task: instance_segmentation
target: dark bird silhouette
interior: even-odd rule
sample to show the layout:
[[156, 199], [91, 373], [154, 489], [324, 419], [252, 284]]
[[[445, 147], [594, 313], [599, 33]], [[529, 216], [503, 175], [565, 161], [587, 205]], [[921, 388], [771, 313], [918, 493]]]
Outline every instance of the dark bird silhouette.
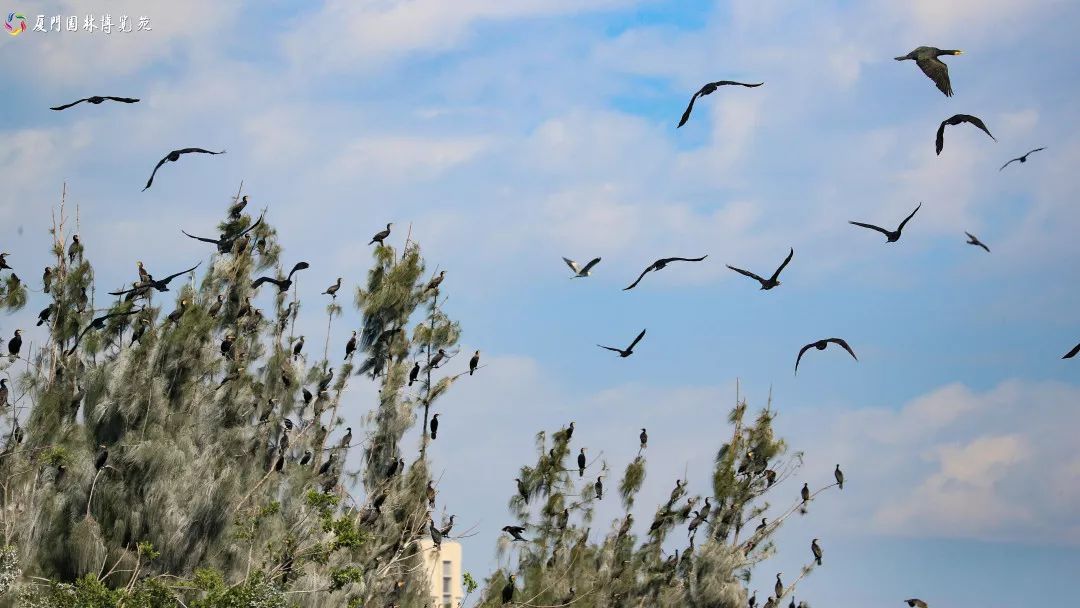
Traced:
[[187, 299], [181, 299], [180, 304], [179, 302], [178, 307], [167, 316], [167, 320], [171, 323], [176, 323], [180, 320], [184, 313], [186, 309], [187, 303]]
[[564, 262], [568, 265], [575, 274], [572, 278], [582, 278], [590, 276], [590, 272], [593, 267], [601, 261], [600, 257], [594, 258], [583, 267], [579, 265], [576, 261], [563, 257]]
[[774, 585], [775, 597], [778, 598], [782, 597], [784, 587], [781, 578], [781, 573], [777, 573], [776, 577], [776, 581]]
[[514, 541], [520, 541], [527, 542], [527, 540], [520, 535], [525, 531], [525, 528], [520, 526], [503, 526], [502, 531], [509, 533], [513, 538]]
[[445, 350], [440, 348], [436, 353], [431, 359], [426, 368], [427, 369], [433, 369], [437, 368], [442, 361], [447, 357]]
[[640, 443], [640, 447], [643, 448], [647, 447], [648, 435], [646, 429], [642, 427], [639, 437]]
[[294, 360], [298, 359], [302, 351], [304, 344], [305, 337], [302, 334], [297, 340], [293, 347], [292, 354]]
[[106, 100], [110, 100], [127, 104], [137, 103], [141, 99], [124, 97], [108, 96], [94, 96], [85, 98], [66, 104], [59, 106], [49, 108], [55, 111], [61, 111], [79, 104], [83, 102], [88, 102], [95, 105], [100, 104]]
[[839, 345], [845, 350], [857, 361], [856, 355], [846, 341], [840, 338], [827, 338], [805, 345], [800, 349], [795, 366], [795, 374], [797, 375], [798, 366], [804, 353], [811, 348], [815, 348], [818, 350], [824, 350], [829, 343], [834, 343]]
[[722, 80], [719, 81], [707, 83], [692, 96], [687, 107], [681, 117], [677, 127], [678, 129], [685, 124], [689, 119], [696, 101], [700, 97], [709, 95], [717, 90], [719, 86], [736, 85], [750, 88], [759, 87], [765, 83], [745, 83], [734, 81]]
[[585, 448], [581, 446], [579, 453], [577, 457], [577, 462], [579, 473], [579, 478], [583, 476], [586, 466], [586, 461]]
[[989, 253], [990, 251], [987, 245], [982, 242], [975, 236], [965, 231], [965, 234], [968, 238], [967, 244], [981, 247]]
[[990, 132], [982, 120], [972, 115], [962, 114], [957, 114], [941, 122], [936, 134], [936, 152], [939, 156], [944, 146], [944, 132], [945, 126], [954, 126], [966, 122], [971, 124], [983, 131], [995, 141], [997, 140]]
[[351, 338], [348, 341], [345, 347], [345, 353], [344, 360], [347, 360], [350, 356], [357, 348], [357, 332], [353, 329]]
[[575, 428], [575, 422], [571, 421], [565, 431], [565, 436], [567, 442], [572, 438]]
[[53, 272], [51, 267], [46, 267], [43, 273], [42, 279], [44, 292], [47, 293], [50, 291], [53, 277]]
[[905, 600], [909, 607], [914, 608], [928, 608], [927, 603], [920, 599], [913, 598]]
[[49, 321], [52, 314], [54, 310], [54, 305], [50, 304], [44, 309], [40, 311], [37, 320], [36, 326], [40, 326]]
[[430, 435], [431, 440], [435, 440], [437, 436], [438, 427], [439, 427], [438, 413], [434, 413], [429, 423]]
[[777, 279], [781, 273], [790, 262], [793, 256], [793, 248], [791, 248], [788, 256], [772, 275], [769, 279], [765, 279], [752, 272], [731, 266], [727, 265], [728, 268], [750, 278], [757, 280], [761, 285], [760, 290], [770, 290], [780, 285], [782, 283]]
[[307, 465], [310, 461], [312, 457], [312, 453], [311, 450], [305, 450], [305, 451], [299, 462], [300, 465]]
[[628, 357], [632, 354], [634, 348], [644, 336], [647, 329], [643, 329], [626, 349], [621, 349], [597, 344], [598, 347], [619, 353], [620, 357], [624, 358]]
[[13, 337], [8, 342], [8, 350], [11, 360], [13, 360], [18, 357], [21, 347], [23, 341], [21, 335], [21, 329], [15, 329]]
[[435, 549], [440, 549], [443, 536], [441, 532], [436, 526], [433, 520], [429, 518], [429, 532]]
[[83, 247], [78, 234], [72, 236], [72, 242], [68, 249], [68, 254], [69, 264], [74, 264], [76, 258], [81, 255]]
[[137, 271], [139, 276], [139, 280], [144, 283], [148, 283], [152, 282], [153, 278], [151, 274], [146, 270], [144, 265], [142, 261], [137, 261]]
[[215, 300], [209, 308], [207, 313], [210, 318], [216, 318], [220, 311], [224, 303], [224, 297], [222, 294], [218, 294]]
[[1080, 351], [1080, 343], [1062, 357], [1062, 359], [1069, 359], [1075, 357]]
[[594, 485], [594, 489], [596, 496], [596, 500], [601, 500], [603, 495], [603, 488], [602, 477], [598, 477]]
[[515, 590], [515, 580], [516, 576], [510, 573], [507, 584], [504, 587], [501, 594], [502, 604], [506, 604], [512, 601]]
[[107, 448], [103, 445], [99, 445], [99, 450], [96, 457], [95, 462], [95, 470], [101, 470], [105, 465], [107, 461], [109, 453]]
[[9, 254], [10, 253], [4, 252], [0, 254], [0, 270], [7, 269], [12, 269], [8, 264], [6, 259]]
[[227, 253], [231, 252], [236, 241], [245, 236], [261, 224], [263, 219], [261, 215], [257, 221], [247, 228], [234, 235], [230, 235], [222, 234], [219, 239], [213, 239], [191, 235], [182, 229], [181, 231], [184, 235], [196, 240], [213, 244], [217, 247], [219, 253]]
[[446, 272], [447, 271], [443, 270], [436, 276], [430, 280], [426, 286], [424, 291], [437, 290], [439, 286], [443, 281], [445, 277]]
[[839, 464], [837, 464], [834, 470], [834, 477], [836, 480], [838, 487], [838, 489], [842, 490], [844, 481], [844, 475], [839, 466]]
[[410, 370], [409, 377], [408, 386], [412, 386], [419, 374], [420, 370], [420, 363], [415, 361], [414, 367]]
[[524, 502], [528, 505], [529, 497], [529, 493], [528, 489], [523, 481], [519, 478], [515, 478], [516, 483], [519, 496], [521, 496]]
[[339, 442], [339, 447], [344, 448], [348, 448], [350, 445], [353, 437], [352, 428], [347, 426], [346, 433]]
[[1014, 158], [1010, 160], [999, 169], [999, 173], [1001, 171], [1010, 164], [1018, 161], [1021, 163], [1027, 162], [1027, 157], [1033, 153], [1044, 150], [1046, 149], [1044, 147], [1040, 147], [1032, 150], [1019, 157]]
[[335, 283], [326, 289], [321, 295], [330, 295], [336, 299], [336, 294], [339, 290], [342, 282], [342, 278], [338, 277]]
[[249, 204], [249, 199], [248, 195], [243, 195], [240, 199], [234, 202], [229, 208], [228, 212], [231, 219], [240, 219], [243, 209]]
[[383, 241], [391, 234], [392, 223], [388, 223], [385, 229], [375, 234], [372, 238], [368, 245], [372, 244], [377, 243], [381, 246], [383, 245]]
[[[119, 296], [134, 292], [146, 292], [151, 289], [155, 289], [160, 292], [165, 292], [169, 291], [168, 286], [169, 282], [175, 278], [188, 273], [192, 272], [200, 266], [201, 261], [194, 266], [186, 270], [172, 274], [162, 279], [158, 280], [153, 279], [153, 277], [146, 273], [147, 278], [133, 285], [131, 289], [114, 292], [109, 292], [109, 295]], [[140, 266], [140, 271], [145, 272], [142, 266]]]
[[278, 279], [270, 277], [260, 277], [253, 282], [251, 286], [252, 289], [258, 289], [263, 283], [273, 283], [278, 287], [279, 293], [285, 292], [292, 286], [293, 282], [292, 278], [295, 273], [301, 270], [309, 268], [310, 264], [302, 261], [295, 264], [285, 279]]
[[803, 503], [809, 501], [811, 494], [807, 483], [804, 484], [800, 491], [801, 499]]
[[7, 385], [7, 378], [0, 378], [0, 408], [6, 407], [8, 405], [9, 395], [9, 389]]
[[480, 351], [476, 350], [469, 363], [469, 375], [471, 376], [477, 368], [479, 363], [480, 357]]
[[905, 226], [914, 216], [921, 207], [921, 201], [914, 211], [901, 222], [895, 231], [891, 231], [871, 224], [853, 221], [849, 221], [850, 224], [857, 226], [874, 230], [879, 232], [885, 235], [888, 243], [896, 242], [900, 237]]
[[674, 257], [658, 259], [646, 268], [632, 284], [622, 290], [630, 290], [637, 286], [646, 274], [652, 271], [658, 271], [663, 269], [670, 263], [675, 261], [698, 262], [707, 258], [709, 256], [705, 255], [698, 258], [692, 258]]
[[336, 454], [332, 453], [330, 455], [320, 468], [318, 472], [319, 475], [324, 475], [329, 472], [335, 460]]
[[816, 539], [812, 539], [811, 548], [812, 553], [814, 557], [816, 565], [822, 565], [822, 557], [823, 553], [818, 543], [818, 539], [814, 538]]
[[181, 155], [191, 153], [201, 153], [214, 155], [225, 154], [224, 150], [220, 152], [215, 152], [199, 148], [186, 148], [172, 151], [160, 160], [155, 167], [143, 191], [151, 187], [154, 178], [158, 169], [166, 162], [174, 162], [178, 161]]
[[104, 329], [106, 321], [112, 318], [119, 317], [128, 316], [139, 313], [143, 309], [134, 309], [126, 311], [111, 313], [95, 318], [87, 325], [77, 337], [73, 345], [68, 349], [67, 354], [69, 355], [73, 353], [81, 342], [82, 338], [92, 329]]
[[937, 57], [944, 55], [962, 55], [962, 50], [944, 50], [933, 47], [920, 46], [906, 55], [894, 58], [898, 61], [915, 60], [918, 66], [935, 84], [940, 91], [950, 98], [954, 94], [951, 85], [947, 65]]

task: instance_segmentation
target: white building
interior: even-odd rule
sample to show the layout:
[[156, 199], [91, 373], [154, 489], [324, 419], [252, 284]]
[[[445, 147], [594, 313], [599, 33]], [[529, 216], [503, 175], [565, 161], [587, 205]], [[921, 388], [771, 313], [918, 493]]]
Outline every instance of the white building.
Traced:
[[431, 584], [430, 594], [432, 601], [432, 606], [439, 608], [460, 608], [463, 599], [462, 582], [462, 549], [459, 543], [443, 539], [440, 550], [436, 551], [431, 539], [425, 539], [421, 541], [425, 563], [425, 567]]

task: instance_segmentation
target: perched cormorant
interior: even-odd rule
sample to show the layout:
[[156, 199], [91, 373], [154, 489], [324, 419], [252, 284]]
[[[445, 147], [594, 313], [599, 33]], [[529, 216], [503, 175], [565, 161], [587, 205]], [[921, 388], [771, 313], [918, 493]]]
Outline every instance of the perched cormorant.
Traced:
[[439, 413], [434, 413], [429, 423], [430, 432], [430, 436], [431, 440], [436, 440], [439, 423], [438, 419]]
[[443, 281], [445, 277], [446, 271], [442, 270], [439, 274], [430, 280], [426, 286], [424, 291], [437, 290], [439, 286]]
[[166, 162], [174, 162], [178, 161], [181, 155], [191, 153], [201, 153], [214, 155], [225, 154], [224, 150], [220, 152], [215, 152], [199, 148], [186, 148], [172, 151], [159, 161], [155, 167], [143, 191], [151, 187], [155, 175], [158, 169]]
[[582, 278], [590, 276], [590, 271], [595, 265], [601, 261], [600, 257], [594, 258], [583, 267], [579, 266], [579, 264], [573, 260], [563, 257], [564, 262], [568, 265], [575, 274], [572, 278]]
[[72, 242], [69, 247], [68, 254], [69, 263], [74, 265], [75, 258], [82, 254], [82, 245], [78, 234], [74, 234], [72, 238]]
[[672, 257], [659, 259], [655, 261], [644, 270], [634, 282], [623, 290], [630, 290], [637, 286], [646, 274], [652, 271], [658, 271], [663, 269], [670, 263], [675, 261], [698, 262], [708, 258], [707, 254], [697, 258]]
[[[201, 261], [194, 266], [188, 269], [168, 276], [159, 280], [155, 280], [147, 273], [148, 280], [140, 280], [140, 282], [133, 285], [131, 289], [114, 292], [109, 292], [109, 295], [119, 296], [134, 292], [145, 292], [152, 288], [160, 292], [169, 292], [168, 283], [176, 277], [192, 272], [200, 266]], [[141, 266], [139, 270], [143, 270]]]
[[573, 435], [575, 428], [575, 422], [571, 421], [565, 431], [565, 437], [566, 441], [570, 441]]
[[6, 252], [2, 252], [4, 253], [0, 253], [0, 270], [7, 269], [12, 269], [8, 264], [6, 258], [10, 254]]
[[431, 359], [427, 367], [429, 369], [434, 369], [438, 367], [438, 366], [446, 356], [444, 349], [440, 348], [437, 352]]
[[598, 477], [594, 484], [594, 488], [597, 500], [602, 500], [603, 492], [603, 488], [602, 477]]
[[933, 47], [920, 46], [906, 55], [894, 58], [898, 61], [909, 60], [915, 60], [918, 66], [936, 85], [939, 90], [950, 98], [953, 94], [949, 77], [947, 65], [937, 57], [944, 55], [962, 55], [962, 50], [944, 50]]
[[761, 522], [755, 529], [755, 533], [759, 532], [767, 528], [768, 524], [767, 525], [767, 520], [766, 518], [762, 518]]
[[98, 470], [102, 469], [105, 465], [108, 458], [109, 453], [105, 445], [99, 445], [100, 449], [96, 457], [95, 462], [95, 469]]
[[270, 277], [260, 277], [251, 284], [251, 289], [258, 289], [263, 283], [273, 283], [278, 287], [279, 293], [287, 291], [292, 285], [292, 276], [298, 271], [309, 268], [309, 263], [301, 261], [295, 264], [286, 278], [282, 280]]
[[999, 169], [999, 173], [1001, 171], [1010, 164], [1018, 161], [1021, 163], [1027, 162], [1027, 157], [1031, 154], [1035, 152], [1045, 150], [1044, 146], [1032, 150], [1019, 157], [1010, 160]]
[[85, 98], [66, 104], [49, 108], [52, 110], [57, 111], [61, 111], [79, 104], [83, 102], [88, 102], [95, 105], [100, 104], [106, 100], [110, 100], [127, 104], [137, 103], [141, 100], [137, 98], [133, 98], [110, 96], [90, 96], [92, 97]]
[[520, 535], [525, 531], [525, 528], [520, 526], [503, 526], [502, 531], [509, 533], [513, 538], [514, 541], [520, 541], [527, 542], [527, 540]]
[[353, 329], [351, 338], [348, 341], [345, 347], [345, 355], [343, 360], [347, 360], [350, 356], [357, 348], [357, 332]]
[[339, 447], [343, 448], [347, 448], [350, 446], [353, 436], [351, 427], [347, 427], [345, 435], [341, 439], [339, 443]]
[[813, 342], [802, 347], [799, 352], [795, 366], [795, 372], [796, 376], [800, 361], [805, 352], [812, 348], [819, 350], [824, 350], [829, 343], [834, 343], [839, 345], [845, 350], [857, 361], [857, 357], [847, 342], [840, 338], [829, 338]]
[[332, 453], [330, 455], [320, 468], [318, 472], [319, 475], [323, 475], [327, 473], [331, 468], [335, 460], [336, 454]]
[[517, 485], [517, 489], [519, 494], [523, 499], [526, 504], [528, 504], [529, 498], [529, 494], [528, 489], [523, 481], [519, 478], [514, 478]]
[[776, 270], [771, 277], [767, 280], [751, 272], [728, 265], [728, 268], [750, 278], [757, 280], [761, 285], [760, 290], [770, 290], [782, 284], [778, 279], [779, 275], [789, 263], [793, 256], [793, 248], [791, 248], [788, 256]]
[[408, 386], [412, 386], [419, 374], [420, 370], [420, 362], [415, 362], [414, 366], [411, 370], [409, 374]]
[[[433, 520], [429, 518], [429, 532], [435, 549], [441, 549], [442, 536], [441, 532], [436, 526]], [[430, 481], [429, 483], [429, 489], [430, 487]]]
[[944, 132], [945, 126], [954, 126], [966, 122], [971, 124], [983, 131], [995, 141], [997, 140], [990, 132], [982, 120], [972, 115], [962, 114], [957, 114], [941, 122], [936, 134], [936, 152], [939, 156], [944, 146]]
[[597, 344], [598, 347], [619, 353], [621, 358], [626, 358], [633, 354], [633, 349], [644, 336], [647, 329], [643, 329], [626, 349], [621, 349]]
[[338, 277], [335, 283], [326, 289], [321, 295], [330, 295], [336, 299], [336, 294], [339, 290], [342, 282], [342, 278]]
[[471, 376], [477, 368], [480, 358], [480, 351], [476, 350], [469, 363], [469, 375]]
[[297, 340], [294, 345], [292, 351], [293, 358], [294, 360], [298, 359], [302, 351], [304, 344], [305, 338], [302, 334]]
[[235, 338], [231, 333], [226, 333], [220, 345], [220, 354], [231, 360], [233, 355], [231, 354]]
[[748, 599], [748, 607], [751, 608], [755, 608], [757, 600], [756, 599], [756, 590], [754, 590], [752, 594]]
[[840, 469], [839, 464], [837, 464], [834, 471], [834, 476], [836, 480], [839, 489], [842, 490], [844, 481], [844, 474]]
[[776, 471], [771, 469], [766, 469], [764, 472], [765, 480], [766, 478], [767, 488], [771, 487], [775, 483], [777, 476]]
[[700, 525], [706, 521], [708, 511], [707, 510], [703, 512], [701, 511], [694, 511], [694, 517], [688, 526], [688, 532], [691, 537]]
[[274, 472], [282, 472], [284, 467], [285, 459], [285, 454], [281, 454], [276, 460], [274, 467]]
[[807, 484], [805, 481], [800, 493], [801, 497], [803, 503], [807, 502], [810, 498], [811, 494]]
[[759, 87], [765, 83], [744, 83], [735, 81], [721, 80], [722, 81], [711, 82], [706, 84], [693, 95], [677, 126], [678, 129], [685, 124], [689, 119], [694, 106], [695, 102], [699, 97], [706, 96], [716, 91], [718, 87], [728, 85], [736, 85], [750, 88]]
[[509, 574], [508, 581], [504, 587], [501, 594], [502, 604], [506, 604], [512, 601], [515, 590], [515, 580], [516, 576], [513, 574]]
[[18, 357], [23, 342], [20, 329], [16, 329], [13, 336], [8, 343], [8, 351], [11, 358], [13, 360]]
[[7, 378], [0, 378], [0, 408], [6, 407], [8, 405], [9, 395], [9, 389], [7, 385]]
[[380, 231], [374, 235], [368, 245], [372, 244], [377, 243], [381, 246], [383, 245], [383, 241], [390, 235], [391, 231], [392, 223], [388, 223], [385, 230]]
[[177, 308], [166, 317], [170, 323], [177, 323], [180, 319], [184, 313], [187, 305], [187, 300], [182, 298]]
[[40, 326], [49, 321], [52, 314], [54, 310], [54, 305], [50, 304], [44, 309], [39, 312], [37, 319], [36, 326]]
[[766, 601], [763, 605], [762, 608], [776, 608], [775, 599], [771, 596], [769, 596]]
[[139, 276], [139, 280], [144, 283], [149, 283], [153, 281], [152, 275], [146, 270], [144, 265], [142, 261], [137, 261], [137, 271]]
[[427, 483], [426, 491], [426, 495], [428, 502], [430, 508], [434, 509], [436, 496], [436, 491], [433, 485], [433, 482], [429, 480]]
[[818, 539], [814, 538], [811, 544], [811, 550], [815, 560], [815, 562], [818, 566], [822, 565], [822, 557], [823, 553], [818, 543]]
[[645, 428], [642, 428], [639, 437], [640, 443], [640, 447], [643, 448], [647, 447], [648, 436]]
[[207, 315], [211, 318], [216, 318], [217, 314], [219, 314], [224, 302], [224, 295], [218, 294], [213, 304], [209, 307]]
[[53, 276], [53, 272], [51, 267], [46, 267], [43, 273], [42, 279], [44, 292], [47, 293], [50, 291]]
[[849, 221], [850, 224], [874, 230], [879, 232], [885, 235], [888, 243], [896, 242], [900, 237], [905, 226], [914, 216], [921, 207], [921, 201], [916, 209], [899, 224], [895, 231], [891, 231], [871, 224], [853, 221]]
[[781, 573], [777, 573], [776, 577], [776, 581], [774, 585], [774, 589], [776, 598], [782, 597], [784, 587], [781, 578]]
[[583, 476], [586, 466], [586, 462], [585, 447], [581, 447], [579, 453], [577, 457], [577, 462], [579, 473], [579, 478]]
[[312, 455], [311, 449], [305, 451], [302, 457], [299, 462], [300, 465], [306, 465], [310, 462]]

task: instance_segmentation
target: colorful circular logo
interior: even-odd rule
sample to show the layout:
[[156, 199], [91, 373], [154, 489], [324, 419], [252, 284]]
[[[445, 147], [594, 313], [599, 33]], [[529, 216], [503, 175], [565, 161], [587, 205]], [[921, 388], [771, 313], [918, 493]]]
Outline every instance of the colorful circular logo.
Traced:
[[11, 36], [16, 36], [25, 31], [27, 28], [25, 15], [18, 13], [10, 12], [7, 17], [4, 27]]

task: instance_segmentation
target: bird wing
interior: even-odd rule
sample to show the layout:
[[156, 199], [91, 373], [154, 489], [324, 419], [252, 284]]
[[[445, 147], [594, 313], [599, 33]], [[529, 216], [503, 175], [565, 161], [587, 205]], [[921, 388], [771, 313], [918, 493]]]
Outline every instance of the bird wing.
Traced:
[[804, 346], [800, 349], [795, 366], [795, 374], [797, 374], [798, 367], [802, 357], [806, 351], [813, 347], [815, 345], [812, 343]]
[[935, 142], [937, 155], [941, 155], [940, 154], [943, 148], [944, 138], [944, 129], [949, 120], [945, 120], [940, 124], [936, 134], [936, 138]]
[[200, 237], [195, 236], [190, 234], [183, 230], [181, 230], [182, 233], [190, 238], [201, 241], [209, 243], [218, 244], [219, 240], [215, 239]]
[[601, 347], [601, 348], [620, 353], [625, 352], [621, 349], [597, 344], [597, 346]]
[[781, 265], [775, 271], [771, 278], [772, 282], [776, 280], [780, 274], [789, 263], [793, 257], [793, 248], [791, 248], [789, 254]]
[[[238, 234], [234, 237], [237, 239], [254, 230], [257, 226], [261, 224], [263, 220], [263, 216], [261, 214], [259, 218], [254, 224], [243, 230]], [[217, 242], [216, 240], [212, 242]]]
[[1021, 160], [1022, 157], [1018, 157], [1012, 159], [1003, 165], [1002, 166], [999, 170], [1000, 171], [1001, 171], [1008, 166], [1014, 162]]
[[640, 341], [646, 334], [646, 329], [643, 329], [637, 336], [634, 340], [626, 350], [631, 352], [633, 349]]
[[888, 235], [889, 231], [878, 226], [866, 223], [851, 221], [849, 221], [850, 224], [870, 229], [875, 230], [883, 234]]
[[653, 269], [653, 265], [648, 266], [632, 284], [622, 290], [629, 290], [635, 287], [642, 279], [645, 275]]
[[193, 271], [201, 265], [201, 261], [194, 266], [188, 269], [168, 276], [156, 282], [164, 285], [169, 283], [172, 279], [177, 277], [188, 273]]
[[983, 121], [976, 116], [963, 114], [959, 116], [962, 122], [968, 122], [983, 131], [995, 141], [997, 140], [990, 132]]
[[294, 273], [300, 270], [306, 269], [310, 267], [309, 263], [303, 261], [296, 263], [290, 272], [287, 278], [290, 279]]
[[712, 83], [717, 86], [732, 85], [737, 85], [750, 88], [758, 87], [763, 85], [763, 82], [759, 83], [745, 83], [736, 81], [723, 80]]
[[731, 266], [727, 265], [728, 268], [739, 273], [743, 275], [754, 279], [760, 282], [764, 283], [766, 281], [761, 277], [752, 272]]
[[576, 273], [580, 273], [580, 268], [576, 262], [568, 258], [563, 257], [564, 262]]
[[662, 260], [665, 264], [675, 261], [698, 262], [707, 258], [707, 255], [696, 258], [692, 258], [676, 257], [666, 258]]
[[1028, 152], [1024, 155], [1025, 158], [1031, 154], [1032, 154], [1039, 151], [1045, 150], [1045, 147], [1041, 147], [1032, 150]]
[[109, 295], [119, 296], [141, 290], [145, 290], [148, 286], [143, 284], [135, 283], [131, 289], [124, 290], [116, 292], [108, 292]]
[[146, 185], [143, 190], [144, 191], [151, 186], [157, 170], [168, 160], [168, 154], [157, 163], [157, 164], [148, 180]]
[[682, 115], [680, 121], [676, 127], [679, 128], [686, 124], [690, 116], [696, 100], [701, 93], [698, 90], [692, 97], [686, 109]]
[[132, 98], [109, 96], [104, 96], [104, 99], [107, 99], [119, 102], [126, 103], [135, 103], [141, 100], [136, 98]]
[[1067, 359], [1072, 358], [1077, 355], [1080, 351], [1080, 344], [1077, 344], [1074, 348], [1070, 350], [1067, 354], [1062, 357], [1062, 359]]
[[51, 107], [50, 109], [56, 111], [61, 111], [71, 107], [88, 100], [90, 98], [84, 98], [70, 103], [55, 107]]
[[828, 338], [825, 342], [831, 342], [837, 344], [843, 348], [857, 361], [857, 357], [849, 345], [844, 339], [838, 338]]
[[202, 153], [216, 155], [223, 154], [227, 151], [215, 152], [200, 148], [186, 148], [184, 149], [175, 150], [174, 152], [178, 154], [197, 153]]
[[943, 62], [936, 58], [916, 59], [917, 64], [924, 73], [936, 84], [937, 88], [947, 96], [951, 97], [953, 94], [949, 77], [947, 65]]
[[921, 207], [921, 201], [914, 211], [901, 222], [896, 231], [901, 233], [904, 227], [914, 216]]
[[273, 283], [280, 288], [283, 282], [275, 278], [267, 277], [259, 277], [252, 283], [251, 288], [256, 289], [260, 287], [263, 284], [268, 282]]
[[601, 261], [601, 257], [596, 257], [586, 264], [584, 268], [580, 271], [583, 273], [587, 273], [597, 264]]

